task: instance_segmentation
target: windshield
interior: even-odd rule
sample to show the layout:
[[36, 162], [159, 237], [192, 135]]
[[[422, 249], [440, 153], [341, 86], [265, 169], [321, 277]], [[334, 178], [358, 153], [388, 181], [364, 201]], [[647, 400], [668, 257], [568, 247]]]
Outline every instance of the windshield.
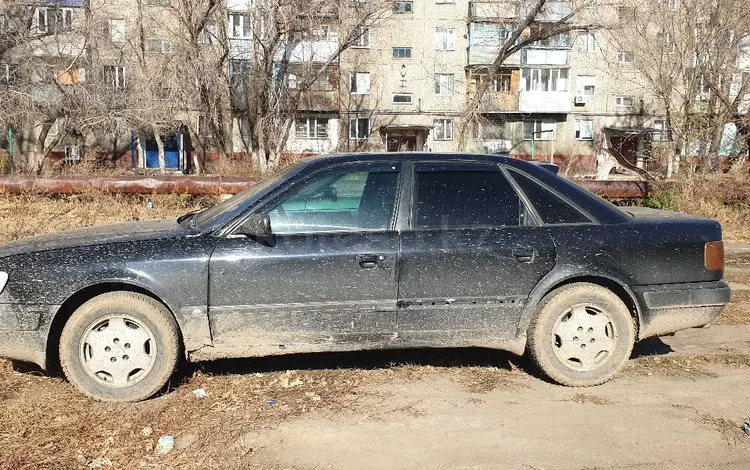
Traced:
[[197, 213], [191, 225], [198, 230], [203, 231], [214, 228], [227, 222], [241, 213], [250, 203], [253, 199], [294, 173], [304, 164], [299, 163], [290, 166], [279, 173], [266, 178], [234, 196], [222, 202]]

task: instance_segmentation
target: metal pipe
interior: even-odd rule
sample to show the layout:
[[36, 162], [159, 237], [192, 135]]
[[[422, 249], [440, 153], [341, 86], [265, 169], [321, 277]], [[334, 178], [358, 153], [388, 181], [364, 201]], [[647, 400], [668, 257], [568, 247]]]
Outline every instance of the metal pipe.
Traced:
[[[235, 194], [251, 186], [256, 181], [239, 177], [183, 176], [168, 176], [121, 176], [85, 178], [81, 177], [33, 178], [8, 178], [0, 181], [0, 193], [13, 194], [39, 193], [44, 194], [79, 194], [93, 192], [133, 194], [180, 194], [203, 195]], [[598, 195], [611, 198], [642, 198], [653, 194], [670, 186], [670, 182], [636, 181], [609, 181], [575, 180], [574, 182]]]

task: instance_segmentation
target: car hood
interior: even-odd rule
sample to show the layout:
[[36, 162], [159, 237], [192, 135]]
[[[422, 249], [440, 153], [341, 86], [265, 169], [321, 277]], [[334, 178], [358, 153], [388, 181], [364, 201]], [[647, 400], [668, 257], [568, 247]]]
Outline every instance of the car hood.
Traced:
[[97, 245], [119, 242], [184, 237], [188, 232], [179, 225], [175, 219], [162, 220], [139, 221], [69, 230], [45, 235], [31, 237], [0, 246], [0, 257], [4, 257], [27, 253], [47, 251], [67, 248]]

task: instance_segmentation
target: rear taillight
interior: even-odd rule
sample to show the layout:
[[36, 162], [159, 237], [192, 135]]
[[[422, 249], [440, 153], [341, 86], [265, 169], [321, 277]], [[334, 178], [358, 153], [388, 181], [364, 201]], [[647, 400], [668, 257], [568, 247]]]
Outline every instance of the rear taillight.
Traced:
[[723, 241], [713, 241], [705, 244], [704, 255], [704, 263], [707, 270], [723, 270], [725, 265], [724, 254], [724, 245]]

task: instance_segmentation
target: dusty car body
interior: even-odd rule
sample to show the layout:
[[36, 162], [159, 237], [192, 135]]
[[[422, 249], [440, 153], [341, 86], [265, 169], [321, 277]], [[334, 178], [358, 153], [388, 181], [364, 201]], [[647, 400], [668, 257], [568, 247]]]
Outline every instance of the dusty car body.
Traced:
[[627, 359], [636, 340], [711, 323], [731, 297], [723, 280], [723, 247], [720, 223], [682, 214], [638, 208], [619, 209], [547, 170], [531, 163], [497, 156], [410, 153], [337, 155], [309, 159], [212, 208], [174, 220], [146, 221], [74, 230], [26, 239], [0, 248], [0, 356], [35, 363], [44, 368], [60, 361], [70, 380], [88, 395], [107, 400], [145, 399], [163, 386], [181, 356], [191, 361], [308, 352], [388, 348], [480, 346], [530, 354], [541, 369], [555, 381], [570, 385], [591, 385], [608, 380]]

